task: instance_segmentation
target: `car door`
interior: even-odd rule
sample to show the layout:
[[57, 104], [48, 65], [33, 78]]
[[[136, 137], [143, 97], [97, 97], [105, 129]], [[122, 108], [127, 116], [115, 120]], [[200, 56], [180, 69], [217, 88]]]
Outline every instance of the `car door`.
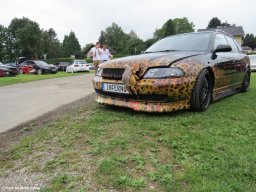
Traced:
[[234, 39], [226, 35], [227, 36], [225, 36], [227, 40], [229, 45], [231, 46], [232, 50], [229, 54], [231, 54], [232, 58], [232, 67], [234, 71], [234, 75], [232, 77], [232, 82], [238, 86], [240, 86], [243, 80], [246, 68], [246, 63], [244, 59], [244, 54], [243, 54], [240, 52]]
[[23, 65], [22, 63], [22, 68], [21, 66], [22, 72], [26, 74], [27, 72], [28, 74], [30, 70], [29, 65], [29, 61], [25, 61]]
[[35, 63], [32, 61], [27, 61], [27, 67], [28, 73], [35, 73], [36, 71], [35, 67]]
[[[219, 52], [215, 54], [217, 55], [217, 56], [215, 60], [215, 66], [219, 72], [217, 76], [215, 78], [215, 87], [218, 88], [222, 88], [223, 91], [230, 88], [228, 87], [233, 84], [233, 77], [236, 73], [235, 64], [233, 60], [234, 60], [233, 53], [231, 52]], [[218, 33], [217, 33], [215, 37], [214, 44], [214, 50], [216, 49], [218, 45], [228, 45], [227, 39], [226, 39], [224, 34]]]

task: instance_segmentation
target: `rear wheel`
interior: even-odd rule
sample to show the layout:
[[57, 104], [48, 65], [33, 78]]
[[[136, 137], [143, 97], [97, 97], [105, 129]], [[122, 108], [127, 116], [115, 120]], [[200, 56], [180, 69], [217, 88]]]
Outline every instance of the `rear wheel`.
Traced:
[[191, 109], [194, 111], [203, 111], [207, 109], [211, 101], [212, 95], [212, 81], [208, 70], [206, 69], [204, 69], [198, 76], [194, 88], [192, 92], [191, 103]]
[[247, 69], [243, 80], [242, 85], [241, 91], [244, 92], [248, 91], [250, 83], [250, 71], [251, 70]]
[[37, 72], [38, 75], [42, 75], [43, 74], [42, 69], [38, 69]]

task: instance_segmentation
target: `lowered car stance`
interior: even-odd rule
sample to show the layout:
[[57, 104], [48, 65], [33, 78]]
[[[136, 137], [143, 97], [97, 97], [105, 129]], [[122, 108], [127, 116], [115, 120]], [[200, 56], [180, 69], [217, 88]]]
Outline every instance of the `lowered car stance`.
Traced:
[[47, 73], [49, 73], [54, 74], [58, 72], [57, 67], [56, 67], [53, 65], [48, 65], [46, 62], [37, 60], [28, 60], [19, 65], [19, 73], [22, 74], [36, 74], [41, 75]]
[[248, 56], [243, 53], [242, 49], [232, 36], [220, 30], [210, 31], [183, 34], [170, 36], [160, 40], [147, 49], [143, 54], [136, 56], [131, 56], [109, 61], [100, 65], [96, 75], [93, 80], [94, 88], [97, 94], [96, 101], [101, 104], [113, 105], [118, 106], [127, 107], [137, 111], [156, 112], [167, 112], [186, 109], [191, 109], [195, 111], [202, 111], [206, 110], [211, 102], [236, 92], [243, 91], [247, 91], [250, 83], [250, 62]]

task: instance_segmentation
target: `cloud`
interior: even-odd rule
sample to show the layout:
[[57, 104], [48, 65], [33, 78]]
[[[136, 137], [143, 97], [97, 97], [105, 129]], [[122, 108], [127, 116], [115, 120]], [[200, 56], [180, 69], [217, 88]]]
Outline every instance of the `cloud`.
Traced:
[[228, 21], [229, 23], [243, 26], [246, 33], [252, 33], [256, 34], [256, 26], [254, 22], [256, 19], [256, 15], [254, 10], [256, 6], [256, 0], [217, 0], [213, 1], [199, 0], [192, 0], [194, 1], [184, 0], [175, 1], [163, 0], [154, 1], [146, 0], [73, 0], [46, 0], [42, 1], [36, 0], [10, 0], [1, 2], [1, 9], [0, 16], [2, 25], [8, 26], [14, 17], [22, 18], [23, 16], [39, 23], [41, 28], [46, 29], [52, 28], [58, 33], [58, 38], [62, 41], [65, 34], [69, 34], [70, 30], [74, 31], [82, 46], [88, 43], [97, 41], [101, 31], [114, 22], [121, 26], [124, 31], [128, 33], [130, 30], [134, 30], [138, 36], [145, 40], [151, 37], [156, 28], [161, 27], [169, 18], [186, 17], [195, 24], [196, 29], [201, 28], [205, 28], [211, 18], [216, 16], [223, 21]]

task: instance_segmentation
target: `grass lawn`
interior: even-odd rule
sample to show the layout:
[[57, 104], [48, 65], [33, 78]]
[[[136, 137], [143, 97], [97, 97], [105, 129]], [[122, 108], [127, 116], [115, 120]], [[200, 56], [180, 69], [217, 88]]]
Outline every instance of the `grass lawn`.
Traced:
[[88, 73], [89, 72], [79, 73], [73, 73], [59, 72], [55, 74], [52, 74], [36, 75], [32, 74], [18, 75], [14, 77], [0, 77], [0, 87], [3, 86], [19, 83], [24, 83], [34, 81], [48, 79], [62, 77], [70, 76], [79, 75], [86, 73]]
[[[71, 112], [53, 122], [49, 122], [43, 126], [35, 129], [30, 135], [22, 138], [18, 143], [10, 145], [7, 150], [0, 152], [0, 180], [11, 176], [16, 171], [23, 170], [27, 175], [42, 174], [35, 178], [39, 181], [45, 181], [41, 191], [151, 191], [223, 191], [227, 192], [236, 191], [256, 191], [256, 98], [256, 74], [253, 74], [250, 91], [233, 95], [212, 104], [206, 112], [198, 113], [187, 111], [163, 114], [151, 114], [134, 112], [129, 110], [112, 107], [106, 107], [93, 103], [88, 107], [82, 107]], [[27, 127], [28, 131], [32, 128]]]

